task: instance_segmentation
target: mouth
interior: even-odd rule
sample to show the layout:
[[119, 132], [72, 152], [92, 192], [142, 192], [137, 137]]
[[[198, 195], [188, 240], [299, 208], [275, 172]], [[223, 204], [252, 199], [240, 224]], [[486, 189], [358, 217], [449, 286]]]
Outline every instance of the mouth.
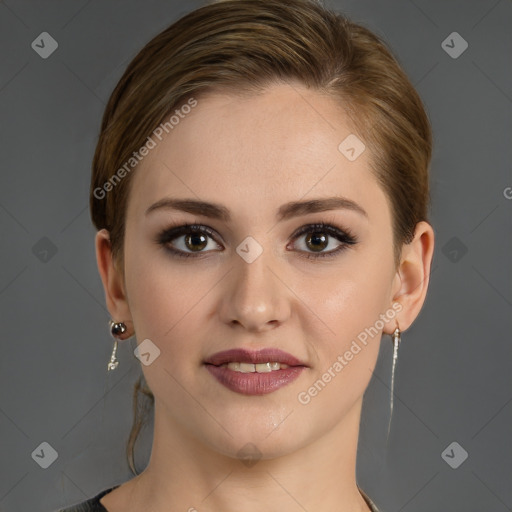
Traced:
[[288, 353], [276, 348], [267, 348], [262, 350], [252, 351], [245, 349], [233, 349], [215, 353], [205, 360], [205, 364], [217, 366], [221, 366], [225, 365], [235, 371], [240, 371], [244, 373], [258, 372], [259, 373], [266, 373], [290, 367], [302, 366], [306, 367], [307, 365], [295, 357]]
[[283, 363], [275, 362], [258, 363], [258, 364], [239, 362], [231, 362], [220, 365], [220, 367], [224, 367], [230, 370], [242, 373], [271, 373], [269, 372], [285, 369], [291, 367], [288, 365]]
[[232, 391], [246, 395], [261, 395], [273, 392], [290, 383], [298, 377], [309, 366], [290, 354], [275, 348], [269, 348], [256, 351], [251, 351], [244, 349], [234, 349], [217, 353], [206, 359], [204, 363], [212, 376], [220, 383]]

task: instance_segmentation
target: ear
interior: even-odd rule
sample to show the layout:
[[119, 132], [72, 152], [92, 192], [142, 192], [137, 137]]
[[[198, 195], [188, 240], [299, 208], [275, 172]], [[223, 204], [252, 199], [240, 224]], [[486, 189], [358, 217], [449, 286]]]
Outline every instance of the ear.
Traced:
[[[393, 302], [401, 303], [402, 309], [395, 317], [401, 332], [405, 331], [411, 325], [418, 315], [424, 303], [429, 283], [430, 272], [434, 248], [434, 232], [432, 226], [424, 220], [416, 224], [414, 239], [408, 244], [403, 244], [401, 259], [393, 284]], [[390, 322], [384, 331], [388, 334], [392, 334], [396, 326], [395, 322]]]
[[126, 295], [123, 271], [116, 266], [112, 256], [109, 231], [102, 229], [97, 232], [95, 239], [96, 256], [98, 268], [104, 288], [107, 308], [114, 322], [121, 322], [125, 323], [128, 329], [123, 338], [133, 335], [133, 323]]

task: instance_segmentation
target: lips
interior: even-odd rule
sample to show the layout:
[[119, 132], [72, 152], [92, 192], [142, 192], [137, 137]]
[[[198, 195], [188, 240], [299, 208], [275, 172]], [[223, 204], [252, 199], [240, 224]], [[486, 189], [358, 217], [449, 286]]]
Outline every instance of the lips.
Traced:
[[247, 349], [234, 349], [218, 352], [209, 357], [205, 360], [205, 364], [220, 366], [224, 364], [233, 362], [258, 364], [270, 362], [276, 362], [293, 367], [301, 366], [306, 367], [307, 365], [295, 357], [288, 353], [276, 348], [266, 348], [256, 351], [251, 351]]

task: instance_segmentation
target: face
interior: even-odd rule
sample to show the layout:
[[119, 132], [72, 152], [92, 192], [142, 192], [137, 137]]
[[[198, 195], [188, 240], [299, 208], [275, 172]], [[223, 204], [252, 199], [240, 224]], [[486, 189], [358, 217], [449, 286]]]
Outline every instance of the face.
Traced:
[[[155, 397], [156, 421], [219, 452], [233, 456], [248, 442], [256, 445], [265, 458], [279, 456], [309, 444], [342, 423], [361, 398], [369, 382], [378, 354], [384, 318], [387, 332], [394, 330], [392, 299], [396, 286], [392, 241], [392, 217], [386, 197], [371, 172], [368, 148], [352, 162], [337, 147], [354, 131], [341, 107], [332, 99], [297, 84], [271, 86], [262, 94], [244, 98], [218, 93], [200, 97], [197, 104], [144, 159], [134, 173], [128, 205], [124, 249], [126, 294], [138, 344], [149, 338], [161, 354], [142, 370]], [[215, 354], [233, 349], [255, 351], [278, 349], [296, 358], [301, 366], [264, 365], [287, 360], [275, 351], [261, 356], [258, 367], [242, 365], [238, 370], [258, 369], [250, 374], [219, 366], [226, 358], [211, 359]], [[290, 204], [344, 197], [345, 203], [327, 203], [324, 210]], [[163, 200], [191, 200], [186, 211], [167, 206], [149, 208]], [[219, 208], [210, 208], [191, 208], [192, 202], [212, 203]], [[248, 363], [247, 355], [234, 354], [228, 360]]]

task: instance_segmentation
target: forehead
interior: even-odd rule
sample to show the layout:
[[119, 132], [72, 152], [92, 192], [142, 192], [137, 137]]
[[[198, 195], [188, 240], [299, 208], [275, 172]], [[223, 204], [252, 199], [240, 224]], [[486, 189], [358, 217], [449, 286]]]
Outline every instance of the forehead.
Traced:
[[340, 142], [355, 136], [354, 129], [341, 104], [334, 99], [298, 84], [280, 84], [268, 87], [263, 93], [241, 97], [233, 94], [211, 93], [197, 98], [197, 105], [187, 113], [175, 118], [173, 128], [159, 140], [153, 136], [156, 145], [142, 161], [134, 172], [129, 208], [129, 213], [139, 216], [150, 205], [166, 196], [195, 198], [225, 204], [241, 215], [268, 215], [284, 202], [339, 194], [365, 204], [368, 208], [385, 206], [385, 198], [370, 170], [370, 154], [366, 148], [357, 159], [351, 161], [339, 150]]

